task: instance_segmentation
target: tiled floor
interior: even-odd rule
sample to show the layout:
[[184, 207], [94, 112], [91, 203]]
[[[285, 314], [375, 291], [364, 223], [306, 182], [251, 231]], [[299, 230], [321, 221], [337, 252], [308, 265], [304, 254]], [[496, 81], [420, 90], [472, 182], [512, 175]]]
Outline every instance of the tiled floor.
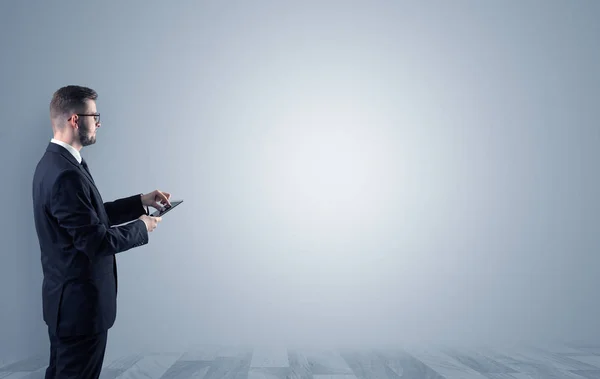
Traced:
[[[144, 354], [132, 354], [105, 362], [101, 378], [138, 379], [214, 378], [245, 379], [291, 379], [295, 378], [338, 379], [374, 378], [381, 379], [453, 379], [458, 378], [471, 379], [552, 379], [556, 378], [579, 379], [600, 379], [600, 344], [566, 344], [557, 345], [465, 348], [445, 347], [432, 348], [362, 349], [333, 350], [321, 349], [305, 349], [278, 347], [243, 347], [195, 346], [184, 352]], [[40, 379], [44, 377], [48, 357], [32, 357], [32, 358], [0, 367], [0, 379]]]

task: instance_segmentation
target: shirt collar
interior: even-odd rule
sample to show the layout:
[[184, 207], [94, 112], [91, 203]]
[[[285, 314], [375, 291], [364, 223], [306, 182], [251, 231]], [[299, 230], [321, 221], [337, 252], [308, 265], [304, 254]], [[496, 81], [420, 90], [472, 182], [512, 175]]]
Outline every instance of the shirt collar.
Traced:
[[59, 145], [62, 146], [70, 152], [74, 157], [77, 161], [77, 162], [81, 164], [82, 158], [79, 151], [72, 146], [62, 141], [53, 138], [52, 137], [51, 142]]

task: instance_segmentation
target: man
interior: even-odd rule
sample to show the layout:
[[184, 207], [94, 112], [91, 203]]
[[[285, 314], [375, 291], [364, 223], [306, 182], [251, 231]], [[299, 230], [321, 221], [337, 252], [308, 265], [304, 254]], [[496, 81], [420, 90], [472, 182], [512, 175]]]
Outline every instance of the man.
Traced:
[[32, 189], [35, 225], [41, 251], [41, 260], [44, 278], [42, 288], [43, 318], [48, 326], [50, 342], [50, 359], [45, 378], [66, 378], [95, 379], [99, 377], [105, 353], [108, 329], [113, 326], [116, 316], [117, 280], [116, 254], [148, 243], [148, 233], [154, 230], [162, 218], [149, 216], [149, 206], [159, 209], [169, 204], [170, 194], [158, 190], [145, 194], [139, 194], [104, 203], [85, 162], [80, 155], [81, 148], [96, 143], [96, 132], [100, 125], [100, 116], [96, 108], [97, 93], [89, 88], [78, 86], [67, 86], [55, 91], [50, 104], [50, 116], [54, 136], [35, 170]]

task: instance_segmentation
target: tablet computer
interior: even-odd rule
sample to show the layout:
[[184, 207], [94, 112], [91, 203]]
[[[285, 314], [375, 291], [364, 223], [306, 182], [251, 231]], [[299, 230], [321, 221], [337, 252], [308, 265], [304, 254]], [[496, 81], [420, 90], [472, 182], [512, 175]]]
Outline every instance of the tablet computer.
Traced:
[[154, 212], [150, 214], [150, 216], [155, 217], [161, 217], [177, 206], [183, 202], [183, 200], [173, 200], [175, 201], [170, 201], [170, 206], [166, 206], [161, 210], [157, 210]]

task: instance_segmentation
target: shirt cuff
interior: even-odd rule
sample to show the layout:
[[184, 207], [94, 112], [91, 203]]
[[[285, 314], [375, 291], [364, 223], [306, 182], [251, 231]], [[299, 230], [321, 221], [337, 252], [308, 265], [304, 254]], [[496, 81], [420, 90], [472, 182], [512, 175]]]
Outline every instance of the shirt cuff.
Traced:
[[[149, 207], [144, 205], [142, 204], [144, 203], [141, 204], [144, 210], [146, 215], [149, 215], [150, 214], [149, 209]], [[143, 194], [140, 194], [140, 202], [143, 202], [141, 201]]]

